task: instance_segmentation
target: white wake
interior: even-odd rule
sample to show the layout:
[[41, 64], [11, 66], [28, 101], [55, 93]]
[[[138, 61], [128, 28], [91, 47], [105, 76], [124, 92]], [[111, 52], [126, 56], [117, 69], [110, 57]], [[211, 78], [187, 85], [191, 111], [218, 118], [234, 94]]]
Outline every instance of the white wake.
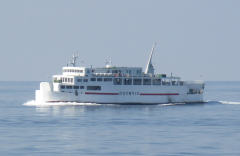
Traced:
[[45, 106], [61, 106], [76, 105], [100, 105], [102, 104], [92, 103], [86, 103], [70, 102], [41, 102], [32, 100], [30, 101], [29, 101], [23, 104], [23, 105], [30, 106], [42, 106], [40, 107]]
[[240, 104], [240, 102], [233, 102], [223, 101], [219, 101], [220, 103], [225, 104]]
[[158, 104], [158, 106], [164, 106], [177, 105], [183, 105], [187, 103], [167, 103], [165, 104]]
[[236, 102], [224, 101], [217, 101], [207, 100], [207, 103], [215, 103], [228, 104], [237, 104], [235, 105], [240, 104], [240, 102]]

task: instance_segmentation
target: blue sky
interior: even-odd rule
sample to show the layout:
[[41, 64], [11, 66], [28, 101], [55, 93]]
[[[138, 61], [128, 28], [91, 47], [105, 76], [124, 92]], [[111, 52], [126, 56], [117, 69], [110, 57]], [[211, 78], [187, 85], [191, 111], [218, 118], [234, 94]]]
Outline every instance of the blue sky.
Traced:
[[134, 66], [146, 68], [147, 63], [153, 43], [157, 42], [153, 56], [153, 61], [155, 69], [155, 73], [179, 76], [184, 80], [196, 80], [200, 79], [214, 81], [240, 81], [239, 63], [240, 55], [240, 1], [234, 0], [227, 1], [217, 0], [204, 0], [198, 1], [186, 0], [182, 1], [176, 0], [155, 0], [144, 1], [134, 0], [108, 0], [99, 1], [95, 0], [81, 1], [44, 0], [38, 1], [26, 0], [18, 1], [0, 0], [0, 50], [1, 74], [0, 81], [45, 81], [48, 75], [60, 74], [63, 66], [65, 66], [71, 58], [73, 53], [78, 51], [79, 57], [77, 60], [77, 66], [81, 65], [80, 61], [84, 60], [83, 66], [104, 67], [106, 59], [111, 60], [115, 66]]

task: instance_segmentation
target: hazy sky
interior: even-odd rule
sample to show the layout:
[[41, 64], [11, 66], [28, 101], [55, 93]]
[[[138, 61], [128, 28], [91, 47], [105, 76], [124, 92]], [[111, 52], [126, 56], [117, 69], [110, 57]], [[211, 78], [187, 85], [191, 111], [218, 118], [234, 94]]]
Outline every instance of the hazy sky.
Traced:
[[[108, 0], [88, 0], [84, 1], [76, 0], [67, 1], [57, 0], [0, 0], [0, 60], [1, 64], [0, 68], [1, 72], [0, 81], [45, 81], [47, 76], [61, 73], [62, 67], [66, 65], [71, 58], [73, 53], [79, 51], [79, 57], [77, 60], [77, 66], [81, 66], [81, 61], [84, 60], [83, 66], [104, 67], [106, 59], [111, 60], [115, 66], [133, 66], [146, 68], [147, 63], [153, 43], [157, 42], [153, 57], [153, 61], [155, 69], [155, 73], [170, 75], [172, 71], [173, 76], [180, 76], [184, 80], [194, 80], [199, 79], [216, 81], [229, 80], [240, 81], [240, 1], [238, 0], [168, 0]], [[201, 79], [198, 75], [202, 75]]]

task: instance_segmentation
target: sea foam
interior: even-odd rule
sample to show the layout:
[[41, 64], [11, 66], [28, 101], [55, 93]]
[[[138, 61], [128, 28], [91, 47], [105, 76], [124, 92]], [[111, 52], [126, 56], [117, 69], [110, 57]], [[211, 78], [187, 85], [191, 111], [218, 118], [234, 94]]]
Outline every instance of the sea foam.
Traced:
[[102, 104], [92, 103], [86, 103], [70, 102], [41, 102], [32, 100], [30, 101], [29, 101], [23, 104], [23, 105], [30, 106], [42, 106], [40, 107], [45, 106], [60, 106], [75, 105], [100, 105]]
[[240, 104], [240, 102], [233, 102], [223, 101], [219, 101], [220, 103], [225, 104]]

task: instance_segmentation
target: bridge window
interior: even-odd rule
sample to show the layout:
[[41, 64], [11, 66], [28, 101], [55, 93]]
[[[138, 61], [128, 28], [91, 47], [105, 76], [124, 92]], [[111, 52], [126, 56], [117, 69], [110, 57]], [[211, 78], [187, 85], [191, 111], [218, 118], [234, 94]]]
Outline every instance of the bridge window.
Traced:
[[65, 85], [64, 87], [62, 84], [61, 89], [65, 89]]
[[142, 85], [142, 79], [133, 79], [133, 85]]
[[66, 86], [66, 89], [72, 89], [72, 86]]
[[132, 85], [132, 79], [128, 78], [124, 78], [124, 85]]
[[122, 85], [122, 78], [114, 78], [114, 83], [113, 81], [114, 85]]
[[84, 89], [84, 86], [80, 86], [80, 89]]
[[74, 89], [79, 89], [79, 86], [74, 86]]
[[87, 90], [101, 90], [101, 86], [87, 86]]
[[161, 79], [153, 79], [153, 85], [161, 85]]
[[104, 82], [112, 82], [112, 78], [104, 78]]
[[151, 85], [151, 79], [143, 79], [143, 85]]
[[88, 82], [88, 79], [83, 79], [83, 82]]
[[77, 82], [82, 82], [82, 79], [77, 79]]

